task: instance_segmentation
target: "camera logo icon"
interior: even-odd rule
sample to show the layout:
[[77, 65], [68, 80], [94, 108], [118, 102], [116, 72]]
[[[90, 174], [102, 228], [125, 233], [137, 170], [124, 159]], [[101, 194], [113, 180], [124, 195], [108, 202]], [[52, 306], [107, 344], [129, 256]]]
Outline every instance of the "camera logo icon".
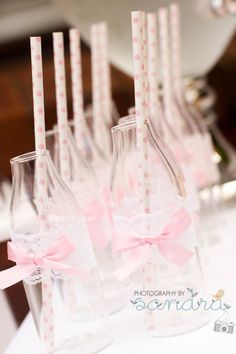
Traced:
[[216, 320], [214, 324], [214, 331], [217, 332], [223, 333], [232, 334], [234, 330], [234, 322], [227, 320]]

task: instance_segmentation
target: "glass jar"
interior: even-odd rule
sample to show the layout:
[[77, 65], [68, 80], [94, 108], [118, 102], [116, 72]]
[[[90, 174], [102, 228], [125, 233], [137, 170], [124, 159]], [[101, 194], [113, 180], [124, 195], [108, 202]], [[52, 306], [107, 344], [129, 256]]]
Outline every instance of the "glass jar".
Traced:
[[[80, 211], [75, 199], [59, 176], [51, 160], [49, 153], [46, 151], [42, 153], [31, 152], [11, 159], [11, 163], [13, 184], [10, 213], [11, 231], [11, 237], [13, 245], [26, 253], [34, 261], [35, 268], [24, 281], [25, 290], [34, 321], [39, 334], [46, 347], [46, 352], [75, 353], [73, 352], [95, 353], [109, 344], [112, 339], [97, 273], [97, 267], [85, 220]], [[68, 248], [72, 250], [61, 256]], [[93, 283], [93, 291], [90, 290]], [[45, 263], [49, 257], [49, 262]]]
[[[148, 172], [143, 176], [140, 169], [136, 139], [136, 122], [120, 124], [112, 128], [113, 148], [113, 165], [111, 182], [114, 207], [113, 214], [117, 236], [114, 242], [114, 251], [123, 254], [123, 264], [115, 274], [122, 281], [130, 276], [133, 285], [130, 295], [130, 302], [132, 307], [144, 316], [145, 329], [150, 336], [167, 336], [185, 333], [197, 329], [209, 321], [209, 315], [201, 309], [195, 311], [190, 308], [188, 312], [174, 307], [168, 308], [168, 304], [171, 300], [177, 304], [182, 304], [193, 299], [196, 293], [200, 299], [204, 297], [203, 277], [197, 238], [193, 220], [185, 205], [186, 195], [183, 180], [179, 177], [167, 156], [172, 156], [166, 146], [163, 150], [162, 142], [153, 133], [152, 128], [147, 121], [147, 156]], [[149, 208], [144, 211], [140, 197], [140, 185], [139, 176], [147, 179], [147, 193]]]

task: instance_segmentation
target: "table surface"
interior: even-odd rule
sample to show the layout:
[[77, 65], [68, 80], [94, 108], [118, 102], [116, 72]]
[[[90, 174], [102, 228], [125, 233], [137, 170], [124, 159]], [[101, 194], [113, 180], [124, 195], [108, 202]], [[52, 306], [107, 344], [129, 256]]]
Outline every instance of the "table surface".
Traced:
[[[205, 326], [189, 334], [174, 337], [164, 338], [152, 338], [145, 335], [142, 331], [142, 327], [137, 318], [137, 311], [131, 308], [127, 308], [112, 316], [111, 320], [113, 327], [113, 335], [114, 339], [111, 345], [101, 352], [105, 354], [152, 354], [163, 353], [167, 354], [172, 353], [185, 354], [189, 353], [193, 354], [206, 353], [207, 349], [210, 353], [219, 354], [223, 352], [229, 354], [235, 354], [236, 340], [236, 330], [231, 334], [218, 333], [213, 331], [214, 321], [213, 319]], [[224, 289], [225, 293], [225, 301], [231, 305], [230, 314], [231, 319], [236, 322], [236, 287], [235, 282], [236, 256], [236, 208], [222, 212], [221, 218], [222, 222], [218, 229], [218, 235], [221, 239], [209, 248], [209, 252], [210, 262], [207, 268], [206, 276], [209, 290], [212, 294], [219, 289]], [[44, 354], [39, 341], [33, 322], [31, 315], [28, 315], [17, 332], [4, 354], [17, 354], [21, 353], [28, 354]]]

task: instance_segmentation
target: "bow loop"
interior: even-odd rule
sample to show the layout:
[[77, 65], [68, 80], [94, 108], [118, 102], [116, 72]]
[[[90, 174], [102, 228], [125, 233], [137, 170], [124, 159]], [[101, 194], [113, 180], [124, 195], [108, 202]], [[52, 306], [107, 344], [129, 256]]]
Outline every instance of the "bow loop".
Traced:
[[114, 250], [121, 253], [128, 251], [131, 251], [125, 263], [114, 274], [121, 280], [125, 279], [128, 276], [144, 262], [152, 246], [158, 247], [159, 251], [166, 260], [178, 266], [182, 266], [193, 256], [193, 252], [174, 242], [189, 228], [191, 222], [191, 218], [185, 209], [182, 209], [172, 216], [170, 221], [160, 234], [153, 236], [147, 236], [135, 234], [136, 235], [124, 235], [117, 238], [115, 245]]
[[65, 236], [61, 236], [48, 247], [45, 251], [38, 253], [34, 253], [28, 252], [23, 248], [16, 245], [11, 242], [8, 242], [8, 259], [13, 261], [17, 264], [15, 266], [9, 269], [0, 272], [0, 288], [4, 289], [30, 276], [35, 269], [38, 268], [63, 272], [64, 271], [72, 274], [79, 273], [84, 274], [77, 267], [68, 265], [68, 264], [62, 262], [73, 252], [75, 251], [75, 247], [73, 243]]

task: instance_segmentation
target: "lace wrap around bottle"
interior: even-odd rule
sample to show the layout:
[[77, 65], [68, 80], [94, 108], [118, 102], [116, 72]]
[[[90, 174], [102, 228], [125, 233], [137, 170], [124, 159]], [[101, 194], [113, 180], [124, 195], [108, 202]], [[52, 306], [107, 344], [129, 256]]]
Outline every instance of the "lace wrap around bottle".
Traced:
[[17, 282], [23, 280], [28, 284], [36, 284], [50, 278], [55, 279], [70, 279], [76, 276], [85, 277], [96, 264], [92, 246], [86, 228], [85, 220], [82, 218], [75, 223], [67, 226], [55, 232], [46, 232], [38, 234], [27, 235], [14, 233], [11, 237], [13, 241], [8, 243], [8, 256], [10, 260], [16, 262], [16, 266], [0, 273], [0, 287], [5, 288], [12, 285]]
[[124, 263], [116, 272], [117, 277], [121, 280], [126, 278], [146, 261], [147, 261], [153, 247], [156, 246], [159, 252], [167, 261], [179, 266], [183, 266], [193, 256], [193, 252], [182, 245], [178, 241], [188, 229], [192, 221], [190, 216], [185, 209], [179, 210], [170, 217], [168, 222], [163, 226], [160, 232], [160, 217], [156, 216], [155, 221], [158, 225], [157, 229], [159, 229], [156, 233], [150, 232], [150, 223], [154, 223], [150, 220], [150, 216], [145, 215], [142, 217], [143, 223], [146, 227], [146, 234], [136, 232], [130, 229], [128, 232], [124, 233], [120, 232], [114, 244], [114, 250], [121, 253], [128, 252], [129, 254]]

